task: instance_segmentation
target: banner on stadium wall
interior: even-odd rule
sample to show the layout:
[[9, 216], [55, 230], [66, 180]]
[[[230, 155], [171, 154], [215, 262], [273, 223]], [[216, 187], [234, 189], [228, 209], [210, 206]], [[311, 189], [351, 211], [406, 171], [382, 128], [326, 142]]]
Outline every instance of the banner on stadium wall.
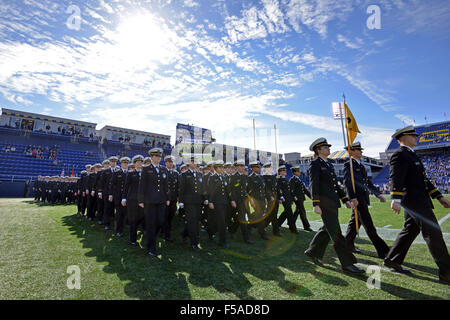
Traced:
[[212, 154], [212, 134], [210, 129], [209, 129], [178, 123], [176, 128], [175, 145], [175, 156], [178, 164], [183, 162], [188, 164], [190, 157], [194, 156], [201, 162], [208, 162], [212, 160], [211, 152]]

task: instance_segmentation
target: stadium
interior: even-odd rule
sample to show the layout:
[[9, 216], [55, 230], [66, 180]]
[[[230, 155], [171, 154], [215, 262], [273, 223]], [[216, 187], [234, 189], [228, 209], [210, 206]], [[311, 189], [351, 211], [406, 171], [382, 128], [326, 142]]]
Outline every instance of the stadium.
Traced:
[[[62, 280], [45, 278], [48, 271], [39, 263], [37, 279], [31, 280], [23, 268], [26, 292], [12, 288], [8, 279], [2, 284], [10, 289], [2, 297], [7, 299], [26, 298], [49, 299], [57, 298], [68, 299], [197, 299], [203, 296], [214, 299], [251, 299], [251, 288], [257, 288], [263, 292], [254, 297], [262, 299], [301, 299], [310, 298], [328, 299], [335, 295], [331, 289], [344, 283], [355, 288], [348, 292], [338, 291], [342, 299], [367, 299], [367, 287], [351, 277], [344, 280], [333, 275], [333, 268], [314, 271], [304, 259], [289, 261], [292, 254], [299, 255], [298, 248], [306, 246], [312, 235], [301, 230], [299, 238], [289, 233], [285, 223], [282, 227], [283, 238], [273, 239], [250, 250], [234, 240], [231, 249], [219, 250], [205, 240], [201, 242], [203, 252], [212, 252], [230, 266], [230, 270], [211, 266], [209, 261], [183, 252], [182, 244], [168, 245], [162, 239], [159, 245], [164, 251], [162, 262], [167, 263], [165, 256], [183, 256], [199, 266], [199, 270], [192, 266], [186, 270], [183, 261], [176, 262], [175, 267], [182, 270], [169, 276], [174, 289], [163, 289], [152, 277], [141, 281], [131, 274], [142, 272], [146, 275], [147, 259], [134, 261], [136, 253], [112, 235], [106, 237], [96, 225], [82, 220], [75, 214], [76, 206], [72, 204], [61, 205], [43, 204], [32, 200], [36, 190], [34, 186], [39, 176], [78, 177], [86, 164], [92, 164], [113, 156], [121, 157], [147, 153], [150, 148], [158, 145], [166, 155], [175, 154], [178, 169], [190, 155], [203, 156], [203, 165], [212, 160], [235, 161], [241, 157], [247, 166], [251, 161], [276, 162], [289, 168], [297, 165], [300, 169], [300, 178], [307, 187], [310, 183], [307, 170], [314, 155], [300, 157], [300, 153], [278, 155], [268, 152], [224, 145], [216, 142], [209, 130], [180, 124], [174, 130], [178, 139], [173, 146], [168, 135], [108, 126], [96, 131], [96, 124], [3, 108], [1, 117], [0, 166], [0, 191], [3, 220], [2, 226], [9, 236], [8, 243], [25, 243], [31, 239], [18, 240], [22, 231], [14, 235], [15, 219], [24, 220], [20, 224], [25, 233], [34, 232], [35, 254], [22, 256], [19, 260], [26, 265], [35, 265], [38, 260], [45, 259], [60, 264], [70, 257], [86, 268], [95, 268], [86, 276], [90, 283], [85, 293], [79, 294], [56, 289], [53, 283]], [[382, 290], [370, 290], [370, 299], [432, 299], [449, 298], [448, 289], [437, 283], [430, 286], [427, 279], [433, 274], [432, 260], [423, 241], [419, 239], [410, 251], [411, 262], [404, 263], [418, 273], [413, 283], [402, 275], [391, 274], [387, 269], [382, 269], [383, 278], [394, 279]], [[449, 121], [415, 127], [420, 136], [416, 149], [425, 166], [429, 178], [443, 194], [448, 194], [449, 182]], [[363, 157], [362, 161], [368, 173], [383, 194], [389, 197], [389, 158], [399, 146], [394, 138], [378, 158]], [[371, 198], [374, 223], [379, 233], [388, 241], [393, 241], [402, 227], [402, 219], [395, 219], [389, 207]], [[356, 241], [364, 254], [362, 266], [381, 265], [374, 257], [363, 227]], [[341, 182], [343, 177], [343, 165], [348, 159], [348, 151], [334, 151], [329, 157]], [[116, 278], [131, 283], [113, 294], [97, 289], [97, 283], [114, 282]], [[449, 241], [450, 229], [447, 212], [436, 204], [435, 214], [441, 225], [445, 240]], [[307, 199], [305, 205], [312, 228], [316, 231], [322, 224], [311, 210], [311, 200]], [[189, 274], [190, 282], [201, 291], [175, 290], [182, 279], [187, 280], [183, 274]], [[274, 279], [279, 282], [281, 291], [269, 296], [265, 293]], [[344, 231], [350, 214], [341, 207], [339, 220]], [[214, 268], [211, 280], [202, 280], [200, 268]], [[249, 266], [256, 271], [250, 283], [243, 277]], [[283, 261], [283, 268], [290, 268], [289, 276], [274, 267]], [[325, 259], [331, 263], [337, 258], [330, 248]], [[192, 139], [196, 130], [204, 131], [201, 139]], [[299, 276], [300, 268], [312, 272], [310, 276]], [[166, 277], [171, 273], [161, 269], [157, 277]], [[182, 221], [176, 220], [174, 229], [181, 229]], [[140, 234], [142, 247], [145, 233], [141, 229]], [[203, 151], [197, 154], [193, 151], [198, 147]], [[224, 272], [229, 275], [225, 278], [221, 277]], [[7, 252], [3, 249], [4, 260]], [[427, 285], [427, 290], [419, 288]], [[207, 237], [203, 231], [201, 237]], [[281, 204], [279, 214], [283, 211]]]
[[[95, 308], [105, 317], [108, 309], [118, 316], [116, 300], [139, 300], [146, 315], [174, 318], [244, 316], [258, 319], [329, 312], [332, 317], [345, 312], [362, 318], [367, 312], [393, 315], [386, 305], [376, 306], [377, 301], [430, 301], [445, 304], [450, 298], [450, 122], [447, 118], [448, 109], [450, 5], [448, 1], [384, 0], [377, 2], [345, 0], [216, 0], [95, 0], [85, 1], [21, 0], [0, 3], [0, 299], [12, 301], [14, 312], [33, 309], [14, 306], [17, 300], [111, 301], [113, 305]], [[80, 311], [86, 316], [88, 308], [67, 308], [64, 312]], [[415, 306], [436, 312], [436, 308], [413, 302]], [[404, 304], [395, 309], [403, 319], [406, 308]], [[357, 303], [344, 305], [346, 299]]]

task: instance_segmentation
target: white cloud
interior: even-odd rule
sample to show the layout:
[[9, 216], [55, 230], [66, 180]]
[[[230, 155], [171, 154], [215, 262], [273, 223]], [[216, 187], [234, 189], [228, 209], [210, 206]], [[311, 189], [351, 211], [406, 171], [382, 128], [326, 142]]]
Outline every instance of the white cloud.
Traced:
[[402, 114], [395, 114], [395, 117], [402, 121], [403, 124], [406, 125], [415, 125], [414, 119], [413, 119], [409, 116]]
[[184, 0], [183, 2], [183, 6], [188, 7], [192, 7], [190, 8], [194, 7], [199, 6], [199, 3], [196, 2], [192, 0]]
[[364, 43], [362, 39], [360, 38], [355, 38], [354, 42], [350, 40], [344, 36], [340, 34], [337, 35], [337, 40], [340, 42], [344, 43], [345, 46], [352, 49], [360, 49], [363, 45]]
[[256, 5], [242, 11], [242, 19], [235, 16], [227, 17], [225, 23], [225, 27], [227, 30], [230, 41], [233, 43], [244, 40], [263, 38], [267, 37], [268, 34], [279, 33], [284, 33], [290, 30], [284, 21], [284, 15], [280, 8], [278, 0], [262, 0], [263, 8], [259, 9]]
[[332, 20], [344, 20], [348, 15], [348, 14], [354, 10], [353, 5], [353, 1], [347, 0], [290, 0], [287, 4], [286, 11], [286, 15], [289, 22], [295, 31], [300, 33], [302, 32], [302, 26], [306, 26], [308, 28], [317, 32], [323, 38], [327, 37], [328, 25]]

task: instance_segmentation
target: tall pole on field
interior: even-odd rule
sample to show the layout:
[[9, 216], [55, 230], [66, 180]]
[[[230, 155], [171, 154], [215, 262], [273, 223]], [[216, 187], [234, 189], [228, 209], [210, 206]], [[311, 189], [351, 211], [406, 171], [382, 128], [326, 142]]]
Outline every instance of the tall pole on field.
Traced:
[[254, 149], [256, 152], [256, 132], [255, 123], [255, 119], [253, 119], [253, 131], [254, 145]]
[[[356, 193], [356, 191], [354, 179], [354, 174], [353, 170], [352, 159], [349, 152], [350, 150], [350, 138], [348, 129], [346, 130], [347, 134], [347, 151], [349, 159], [350, 167], [350, 173], [352, 184], [353, 192]], [[359, 233], [358, 214], [357, 207], [354, 208], [355, 220], [356, 231], [358, 235], [358, 231]], [[344, 108], [346, 104], [345, 98], [345, 95], [343, 93], [344, 104]], [[344, 146], [345, 144], [345, 135], [344, 137]], [[347, 117], [347, 114], [344, 116]]]
[[275, 174], [278, 174], [279, 160], [278, 152], [277, 147], [277, 132], [276, 134], [277, 128], [275, 123], [274, 125], [274, 129], [275, 145], [276, 160], [275, 167]]
[[[347, 145], [345, 136], [344, 123], [344, 115], [342, 113], [343, 105], [341, 108], [341, 104], [339, 107], [340, 115], [341, 124], [343, 137], [344, 146], [346, 146]], [[344, 105], [345, 103], [345, 96], [343, 92]]]

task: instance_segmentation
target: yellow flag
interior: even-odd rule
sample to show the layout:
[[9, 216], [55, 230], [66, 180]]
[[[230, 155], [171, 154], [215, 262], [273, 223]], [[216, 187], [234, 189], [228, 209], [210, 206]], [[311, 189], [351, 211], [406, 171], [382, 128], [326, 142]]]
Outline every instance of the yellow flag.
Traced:
[[350, 110], [345, 102], [344, 101], [345, 113], [345, 124], [347, 132], [348, 140], [349, 138], [348, 145], [350, 146], [352, 145], [358, 133], [361, 133], [353, 116]]

